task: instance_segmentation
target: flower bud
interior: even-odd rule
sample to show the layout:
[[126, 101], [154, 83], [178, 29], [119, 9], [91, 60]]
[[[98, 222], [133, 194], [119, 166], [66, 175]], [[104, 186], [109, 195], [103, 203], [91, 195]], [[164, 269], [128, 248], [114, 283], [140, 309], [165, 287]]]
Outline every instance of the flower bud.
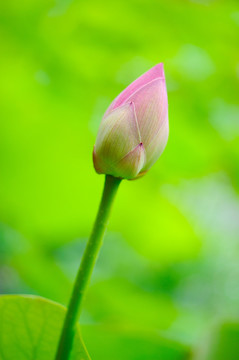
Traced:
[[93, 153], [93, 158], [95, 170], [99, 173], [127, 179], [133, 179], [144, 174], [152, 166], [162, 153], [166, 145], [168, 137], [168, 107], [166, 86], [163, 68], [163, 63], [157, 65], [144, 74], [127, 87], [110, 105], [105, 114], [100, 125]]

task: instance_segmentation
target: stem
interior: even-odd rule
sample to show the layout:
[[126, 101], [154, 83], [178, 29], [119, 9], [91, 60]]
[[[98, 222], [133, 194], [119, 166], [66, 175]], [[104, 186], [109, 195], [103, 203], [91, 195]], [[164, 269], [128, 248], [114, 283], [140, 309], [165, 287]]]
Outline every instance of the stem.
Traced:
[[103, 237], [106, 229], [111, 208], [118, 188], [121, 181], [122, 180], [106, 174], [104, 189], [98, 212], [93, 229], [83, 255], [78, 273], [75, 281], [73, 290], [64, 322], [55, 360], [68, 360], [72, 347], [74, 337], [76, 330], [79, 317], [81, 312], [83, 297], [94, 267], [102, 242]]

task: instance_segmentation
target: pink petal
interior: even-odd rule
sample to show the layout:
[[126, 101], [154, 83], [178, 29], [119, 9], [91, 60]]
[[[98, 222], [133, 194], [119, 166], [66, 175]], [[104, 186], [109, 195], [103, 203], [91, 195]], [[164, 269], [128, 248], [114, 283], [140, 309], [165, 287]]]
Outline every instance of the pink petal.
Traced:
[[157, 134], [164, 121], [167, 121], [167, 110], [168, 108], [166, 87], [164, 79], [155, 79], [142, 87], [129, 98], [128, 101], [132, 101], [134, 103], [136, 115], [142, 142], [147, 152], [147, 147], [152, 140]]
[[163, 63], [160, 63], [155, 66], [141, 76], [128, 86], [124, 91], [119, 94], [117, 98], [113, 101], [107, 110], [105, 114], [106, 115], [111, 111], [119, 106], [128, 102], [129, 97], [130, 97], [143, 86], [144, 86], [148, 83], [158, 78], [161, 79], [165, 79], [163, 67]]

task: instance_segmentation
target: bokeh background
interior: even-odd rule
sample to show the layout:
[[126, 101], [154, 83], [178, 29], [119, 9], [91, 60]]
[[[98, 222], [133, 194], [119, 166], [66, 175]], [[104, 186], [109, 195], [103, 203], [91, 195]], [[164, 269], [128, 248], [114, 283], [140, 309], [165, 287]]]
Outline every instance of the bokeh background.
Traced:
[[[0, 293], [34, 293], [67, 304], [76, 271], [95, 216], [105, 177], [95, 174], [92, 163], [92, 151], [99, 123], [108, 104], [132, 81], [157, 63], [164, 62], [169, 100], [170, 137], [166, 150], [159, 161], [145, 177], [137, 181], [123, 181], [113, 211], [109, 227], [84, 304], [84, 312], [81, 320], [83, 337], [90, 354], [94, 360], [157, 360], [174, 360], [189, 359], [192, 346], [198, 359], [204, 358], [209, 337], [218, 326], [226, 321], [234, 324], [239, 318], [239, 74], [239, 1], [187, 0], [123, 0], [115, 2], [110, 0], [61, 0], [51, 1], [12, 0], [0, 2]], [[217, 354], [215, 360], [232, 360], [227, 355]]]

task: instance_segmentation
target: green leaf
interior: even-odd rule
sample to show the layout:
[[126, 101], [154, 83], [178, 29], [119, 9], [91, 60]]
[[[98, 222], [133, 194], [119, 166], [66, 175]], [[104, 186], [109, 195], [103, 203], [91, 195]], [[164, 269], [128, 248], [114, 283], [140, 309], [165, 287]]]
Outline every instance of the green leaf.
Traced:
[[139, 330], [130, 326], [115, 325], [109, 324], [98, 324], [97, 326], [93, 325], [85, 325], [82, 329], [84, 335], [87, 339], [87, 344], [93, 359], [104, 360], [192, 360], [191, 355], [191, 350], [189, 346], [182, 344], [177, 341], [170, 339], [151, 329], [143, 329]]
[[[55, 355], [61, 329], [66, 311], [66, 308], [58, 304], [43, 298], [35, 296], [4, 295], [0, 297], [0, 360], [54, 360]], [[74, 341], [72, 353], [70, 359], [73, 360], [91, 360], [81, 338], [79, 327]]]

